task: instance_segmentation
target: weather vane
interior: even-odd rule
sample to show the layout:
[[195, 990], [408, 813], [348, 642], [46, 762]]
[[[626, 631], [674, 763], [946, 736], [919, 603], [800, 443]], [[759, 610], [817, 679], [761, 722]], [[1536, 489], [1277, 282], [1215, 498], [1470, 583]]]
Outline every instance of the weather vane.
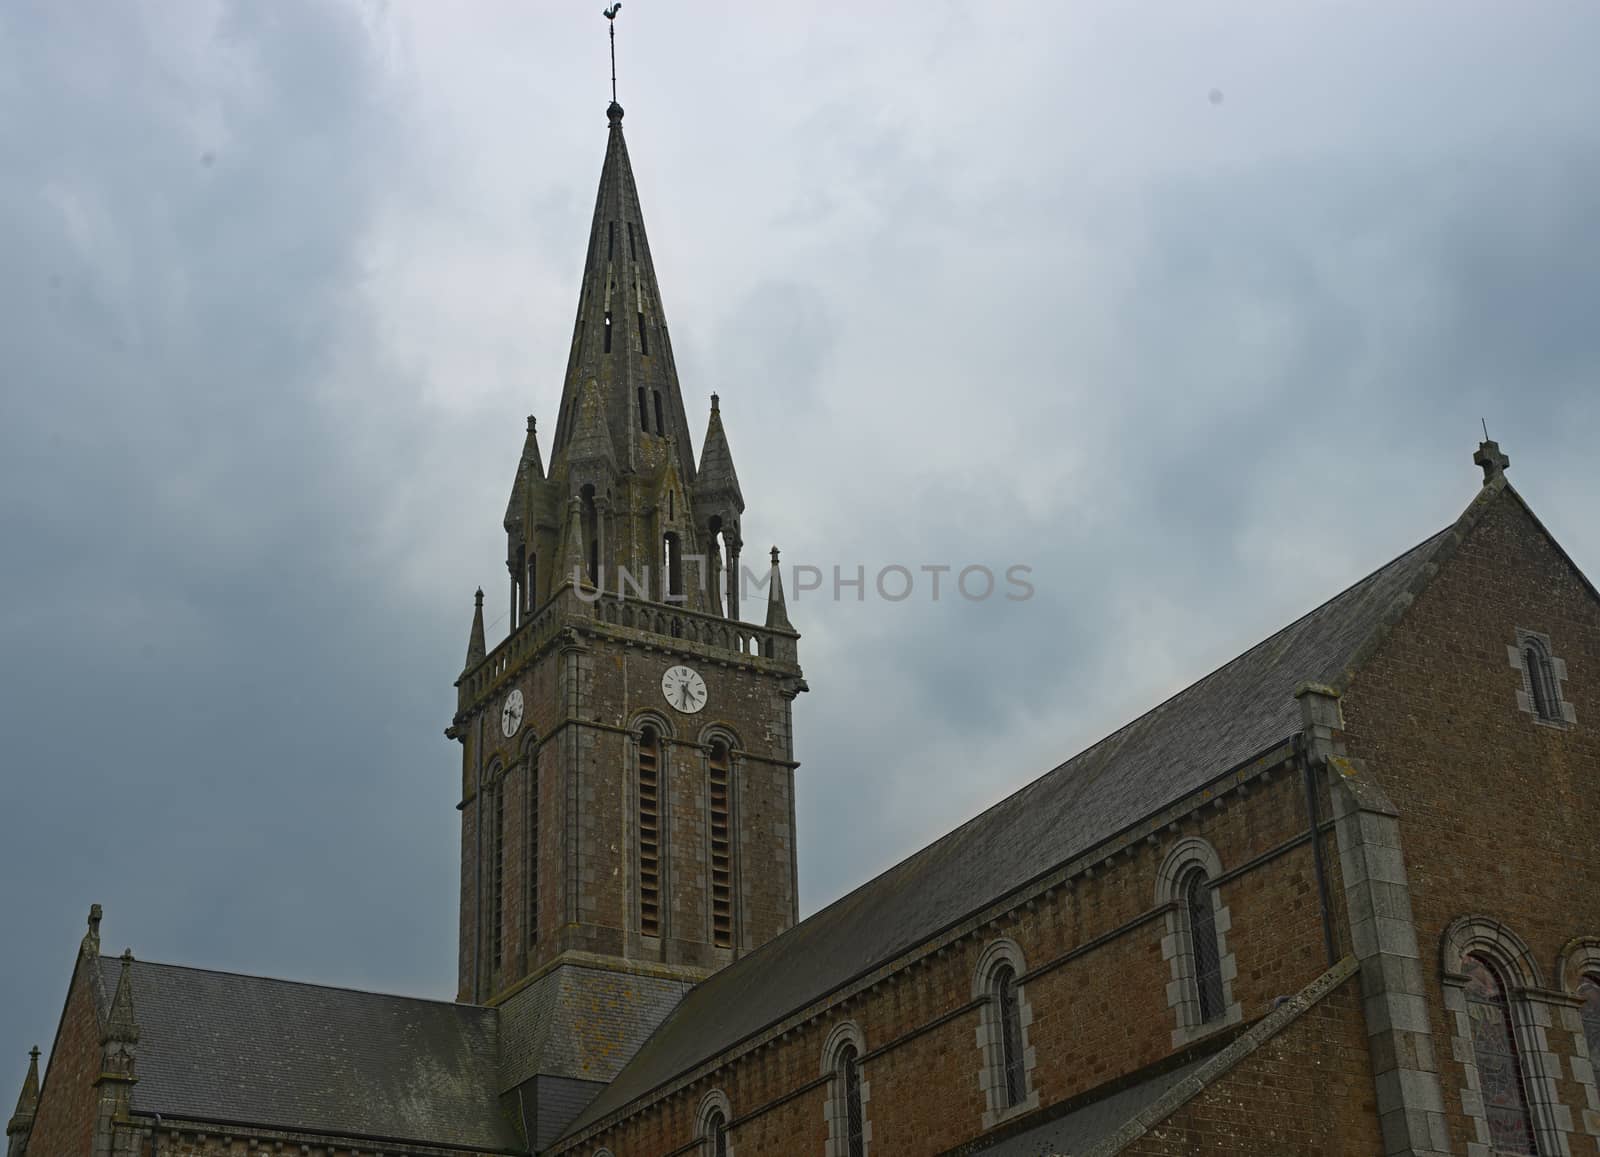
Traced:
[[607, 18], [610, 41], [611, 67], [612, 103], [617, 103], [616, 69], [615, 56], [615, 20], [622, 6], [620, 0], [603, 9], [603, 15]]

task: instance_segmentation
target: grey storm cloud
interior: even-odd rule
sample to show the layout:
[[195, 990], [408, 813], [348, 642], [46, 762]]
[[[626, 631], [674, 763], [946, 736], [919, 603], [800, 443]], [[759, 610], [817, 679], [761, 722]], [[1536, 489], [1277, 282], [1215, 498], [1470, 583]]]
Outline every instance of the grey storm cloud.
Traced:
[[[1588, 573], [1600, 575], [1598, 336], [1588, 317], [1600, 292], [1600, 86], [1587, 59], [1600, 19], [1591, 5], [1294, 8], [917, 4], [741, 10], [639, 2], [617, 27], [629, 142], [694, 428], [719, 392], [757, 549], [777, 541], [787, 562], [869, 574], [865, 600], [790, 593], [811, 688], [796, 709], [802, 908], [811, 911], [1157, 702], [1453, 519], [1471, 497], [1480, 417], [1510, 452], [1514, 481]], [[500, 518], [529, 411], [552, 425], [604, 136], [605, 40], [597, 6], [193, 2], [79, 9], [37, 2], [0, 7], [0, 653], [0, 916], [9, 932], [0, 975], [0, 1078], [51, 1036], [87, 904], [105, 904], [107, 941], [143, 957], [430, 995], [450, 995], [454, 974], [457, 754], [444, 739], [476, 584], [504, 602]], [[884, 565], [1030, 566], [1035, 595], [1025, 602], [874, 598], [869, 577]]]

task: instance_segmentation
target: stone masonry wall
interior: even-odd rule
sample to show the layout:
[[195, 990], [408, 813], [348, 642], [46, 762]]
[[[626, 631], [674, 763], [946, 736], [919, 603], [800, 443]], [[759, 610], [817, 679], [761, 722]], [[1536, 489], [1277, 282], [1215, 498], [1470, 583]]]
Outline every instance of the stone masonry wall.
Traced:
[[[1504, 923], [1531, 948], [1547, 987], [1556, 987], [1556, 955], [1571, 937], [1600, 935], [1600, 859], [1595, 852], [1600, 822], [1600, 606], [1512, 495], [1495, 498], [1470, 534], [1356, 677], [1342, 700], [1349, 749], [1385, 789], [1398, 811], [1453, 1151], [1466, 1154], [1479, 1137], [1463, 1111], [1460, 1092], [1468, 1084], [1460, 1056], [1451, 1054], [1456, 1025], [1445, 1007], [1439, 952], [1444, 929], [1459, 916], [1485, 916]], [[1547, 634], [1568, 672], [1562, 691], [1576, 709], [1576, 725], [1562, 728], [1538, 724], [1516, 701], [1522, 679], [1506, 657], [1519, 627]], [[1566, 1059], [1569, 1038], [1551, 1030], [1548, 1043], [1563, 1059], [1556, 1092], [1572, 1118], [1571, 1152], [1595, 1154], [1597, 1138], [1585, 1133], [1586, 1094]]]
[[[707, 1092], [719, 1088], [731, 1101], [733, 1152], [740, 1157], [825, 1152], [828, 1084], [820, 1075], [827, 1034], [842, 1020], [854, 1019], [864, 1034], [872, 1152], [882, 1157], [936, 1154], [982, 1133], [986, 1104], [980, 1083], [979, 1004], [973, 997], [973, 975], [986, 945], [1001, 935], [1018, 942], [1027, 966], [1022, 988], [1033, 1017], [1026, 1030], [1036, 1060], [1031, 1082], [1045, 1108], [1170, 1055], [1175, 1021], [1166, 994], [1170, 968], [1162, 953], [1165, 908], [1155, 906], [1156, 874], [1169, 847], [1194, 834], [1215, 844], [1225, 871], [1243, 870], [1220, 885], [1232, 919], [1227, 942], [1238, 963], [1232, 988], [1247, 1020], [1265, 1014], [1275, 997], [1296, 993], [1328, 966], [1309, 841], [1283, 847], [1306, 832], [1304, 786], [1299, 772], [1281, 771], [1221, 806], [1208, 805], [1149, 842], [1030, 905], [1022, 905], [942, 952], [885, 977], [882, 982], [611, 1128], [561, 1151], [588, 1154], [603, 1145], [629, 1157], [676, 1153], [692, 1139], [696, 1111]], [[1329, 872], [1338, 871], [1330, 834], [1323, 834]]]
[[1133, 1157], [1185, 1157], [1200, 1153], [1224, 1153], [1242, 1157], [1365, 1157], [1382, 1152], [1358, 977], [1351, 978], [1193, 1099], [1121, 1152]]
[[[564, 646], [553, 647], [505, 687], [463, 729], [461, 999], [489, 1002], [566, 951], [705, 970], [721, 966], [792, 925], [795, 912], [793, 782], [785, 702], [778, 688], [784, 672], [734, 654], [719, 660], [679, 652], [643, 632], [580, 633]], [[734, 737], [733, 818], [737, 944], [733, 949], [714, 946], [710, 926], [707, 747], [715, 730]], [[647, 717], [662, 727], [661, 806], [664, 924], [660, 938], [641, 936], [638, 924], [636, 733]], [[478, 927], [492, 912], [492, 793], [480, 792], [479, 768], [492, 790], [503, 790], [504, 873], [503, 962], [497, 974], [490, 966], [490, 929]], [[697, 715], [678, 714], [665, 702], [659, 686], [663, 671], [680, 662], [693, 666], [706, 679], [710, 703]], [[527, 839], [530, 742], [539, 768], [537, 865], [530, 865]], [[522, 689], [526, 714], [521, 730], [508, 740], [501, 735], [498, 708], [513, 685]], [[531, 937], [529, 883], [537, 878], [537, 937]], [[473, 985], [475, 958], [481, 979]]]
[[81, 958], [72, 977], [64, 1011], [42, 1084], [41, 1098], [29, 1144], [29, 1153], [42, 1157], [86, 1157], [90, 1153], [98, 1095], [94, 1085], [101, 1068], [100, 1034], [91, 987], [93, 964]]

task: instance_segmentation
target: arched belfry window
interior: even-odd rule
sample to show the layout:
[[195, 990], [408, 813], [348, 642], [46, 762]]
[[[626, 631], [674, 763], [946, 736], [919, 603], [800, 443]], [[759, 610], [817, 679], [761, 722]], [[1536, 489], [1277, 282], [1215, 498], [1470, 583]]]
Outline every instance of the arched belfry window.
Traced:
[[826, 1157], [868, 1157], [871, 1139], [871, 1129], [868, 1118], [870, 1090], [863, 1067], [865, 1044], [861, 1029], [853, 1022], [844, 1022], [835, 1027], [823, 1049], [823, 1074], [829, 1081], [826, 1108], [827, 1138]]
[[718, 735], [711, 742], [707, 762], [707, 771], [712, 934], [713, 944], [719, 947], [730, 948], [734, 946], [735, 936], [733, 902], [733, 855], [730, 788], [731, 757], [728, 741]]
[[1536, 1155], [1533, 1124], [1528, 1105], [1527, 1084], [1504, 980], [1490, 960], [1473, 954], [1464, 960], [1465, 993], [1471, 1030], [1472, 1049], [1491, 1146], [1496, 1154]]
[[1039, 1099], [1033, 1084], [1034, 1055], [1027, 1038], [1032, 1016], [1022, 979], [1025, 967], [1019, 946], [1007, 938], [990, 943], [982, 955], [974, 982], [974, 996], [981, 1000], [979, 1034], [982, 1053], [980, 1084], [985, 1091], [986, 1109], [983, 1120], [985, 1129], [1007, 1118], [1038, 1107]]
[[696, 1136], [700, 1143], [698, 1152], [701, 1157], [733, 1157], [733, 1149], [729, 1135], [729, 1126], [732, 1115], [727, 1096], [719, 1090], [712, 1090], [702, 1101], [697, 1115]]
[[641, 729], [637, 752], [637, 830], [639, 889], [639, 932], [647, 936], [659, 936], [661, 932], [661, 825], [660, 807], [661, 743], [660, 733], [654, 725], [647, 724]]
[[1215, 849], [1203, 839], [1189, 836], [1170, 848], [1157, 874], [1156, 903], [1166, 906], [1165, 933], [1161, 941], [1163, 957], [1169, 962], [1168, 1004], [1176, 1013], [1177, 1024], [1171, 1037], [1175, 1048], [1224, 1025], [1240, 1022], [1243, 1012], [1233, 995], [1232, 984], [1237, 964], [1227, 946], [1227, 934], [1231, 928], [1231, 915], [1224, 902], [1218, 882], [1224, 871]]
[[1566, 663], [1553, 653], [1550, 637], [1541, 633], [1519, 628], [1516, 633], [1516, 642], [1506, 648], [1512, 667], [1519, 670], [1522, 685], [1517, 694], [1518, 707], [1538, 723], [1558, 727], [1566, 727], [1576, 723], [1576, 713], [1572, 704], [1565, 699], [1561, 685], [1567, 678]]

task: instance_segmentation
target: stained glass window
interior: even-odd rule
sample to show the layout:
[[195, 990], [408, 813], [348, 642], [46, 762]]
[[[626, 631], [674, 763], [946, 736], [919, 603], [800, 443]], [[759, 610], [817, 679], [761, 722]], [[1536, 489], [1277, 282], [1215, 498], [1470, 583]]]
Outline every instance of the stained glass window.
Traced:
[[1497, 1154], [1536, 1155], [1532, 1124], [1527, 1103], [1523, 1073], [1508, 1002], [1501, 979], [1489, 962], [1469, 955], [1464, 963], [1468, 983], [1465, 990], [1472, 1035], [1473, 1052], [1492, 1147]]
[[1581, 1015], [1591, 1063], [1600, 1070], [1600, 977], [1590, 975], [1584, 977], [1579, 984], [1577, 994], [1582, 1002]]
[[1016, 990], [1014, 969], [1008, 964], [1002, 964], [994, 973], [993, 982], [995, 1013], [999, 1024], [1005, 1100], [1008, 1108], [1018, 1104], [1025, 1098], [1026, 1088], [1019, 998]]
[[1203, 1024], [1223, 1014], [1224, 1008], [1221, 968], [1210, 883], [1204, 871], [1196, 869], [1185, 881], [1185, 902], [1193, 950], [1195, 977], [1200, 1020]]
[[855, 1045], [845, 1044], [839, 1054], [839, 1073], [844, 1103], [844, 1119], [847, 1157], [865, 1157], [865, 1127], [859, 1058]]

